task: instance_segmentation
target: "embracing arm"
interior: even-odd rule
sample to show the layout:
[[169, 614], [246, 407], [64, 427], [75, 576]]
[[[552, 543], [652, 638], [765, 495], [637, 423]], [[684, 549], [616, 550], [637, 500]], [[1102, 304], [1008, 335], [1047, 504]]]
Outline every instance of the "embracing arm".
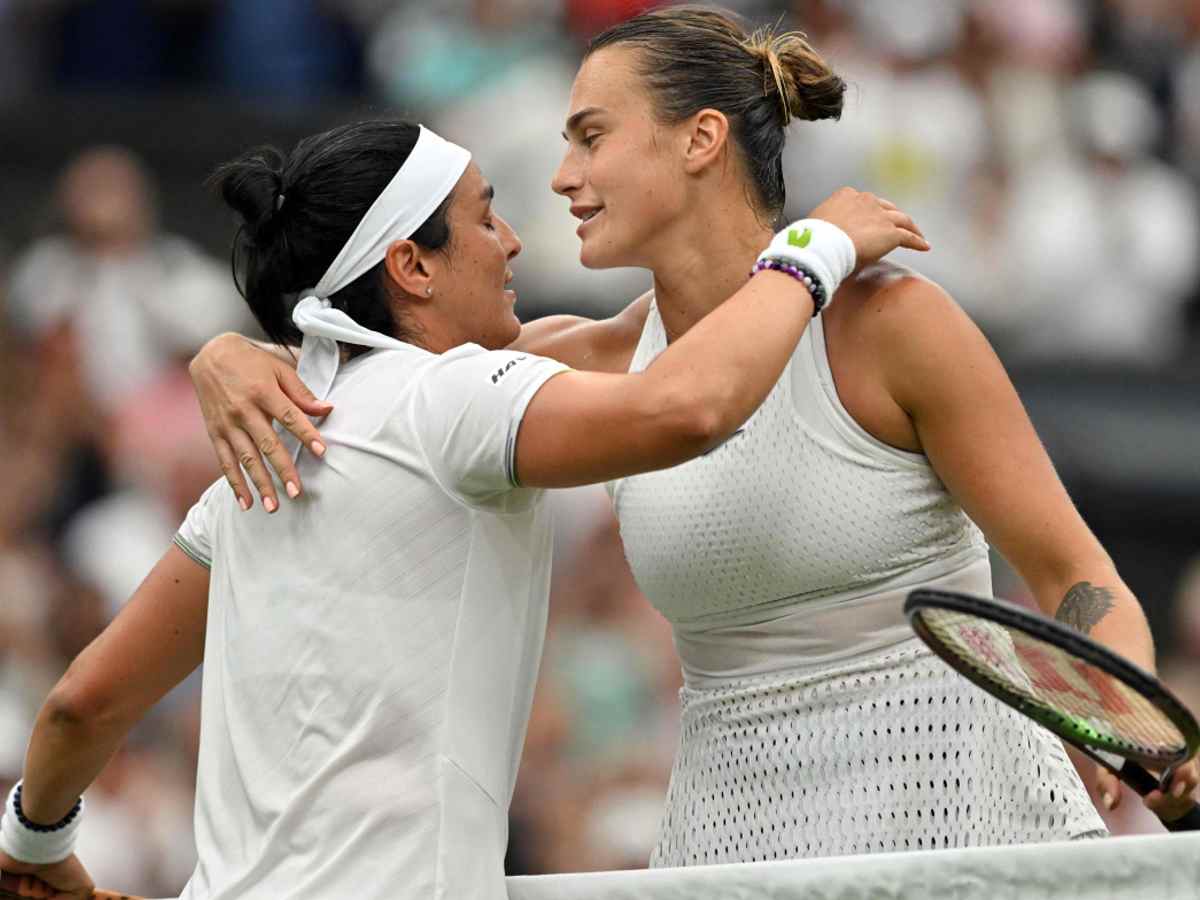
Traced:
[[870, 346], [876, 350], [889, 393], [911, 418], [924, 453], [953, 496], [1028, 584], [1042, 611], [1081, 630], [1149, 670], [1154, 671], [1154, 649], [1146, 619], [1136, 598], [1118, 575], [1111, 559], [1079, 514], [1056, 473], [1005, 370], [986, 339], [964, 312], [936, 284], [908, 277], [885, 289], [874, 305]]
[[[196, 355], [189, 368], [205, 422], [223, 472], [244, 510], [253, 505], [253, 493], [248, 489], [243, 472], [255, 486], [268, 512], [278, 509], [279, 499], [270, 469], [275, 471], [289, 496], [298, 496], [303, 486], [293, 459], [271, 425], [277, 421], [319, 457], [326, 450], [309, 416], [320, 418], [332, 412], [332, 404], [317, 400], [297, 375], [295, 349], [257, 341], [230, 332], [211, 339]], [[650, 295], [646, 293], [610, 319], [594, 320], [566, 315], [543, 317], [524, 326], [519, 337], [507, 348], [553, 358], [578, 370], [614, 372], [626, 371], [649, 307]]]
[[51, 824], [63, 818], [111, 758], [127, 734], [148, 709], [199, 665], [203, 657], [209, 578], [209, 572], [173, 545], [156, 565], [114, 621], [77, 657], [48, 697], [38, 715], [26, 757], [22, 806], [31, 821]]

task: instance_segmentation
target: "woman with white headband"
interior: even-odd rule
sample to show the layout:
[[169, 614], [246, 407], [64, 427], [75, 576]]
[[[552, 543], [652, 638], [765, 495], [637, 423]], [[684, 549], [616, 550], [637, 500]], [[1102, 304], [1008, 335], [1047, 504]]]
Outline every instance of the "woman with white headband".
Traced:
[[[682, 736], [653, 865], [669, 866], [1051, 840], [1102, 834], [1105, 827], [1058, 741], [974, 689], [917, 643], [900, 610], [907, 591], [923, 585], [990, 595], [989, 542], [1016, 567], [1044, 612], [1082, 629], [1150, 670], [1154, 647], [1139, 603], [1070, 501], [997, 358], [978, 330], [938, 286], [896, 265], [862, 268], [843, 284], [836, 304], [809, 329], [772, 393], [736, 439], [694, 463], [610, 483], [624, 547], [641, 590], [672, 624], [684, 671]], [[652, 271], [655, 289], [606, 322], [555, 316], [527, 325], [515, 347], [602, 372], [648, 371], [718, 311], [770, 237], [785, 200], [781, 155], [790, 122], [840, 116], [845, 84], [800, 34], [746, 33], [734, 16], [713, 9], [667, 6], [617, 25], [593, 39], [576, 78], [566, 121], [567, 152], [553, 183], [580, 219], [581, 259], [589, 268], [639, 266]], [[218, 443], [271, 433], [268, 416], [286, 417], [304, 437], [316, 434], [275, 384], [288, 385], [303, 410], [319, 412], [282, 364], [227, 337], [193, 365], [210, 429]], [[1194, 762], [1146, 803], [1168, 819], [1187, 811], [1200, 769]], [[1096, 781], [1110, 809], [1121, 796], [1114, 776], [1100, 771]], [[250, 476], [271, 497], [270, 480], [252, 452]], [[267, 416], [244, 400], [247, 383], [260, 393]], [[714, 143], [724, 150], [699, 158], [694, 147]], [[271, 457], [288, 481], [291, 460]], [[944, 779], [946, 757], [961, 778]]]
[[229, 482], [216, 482], [189, 513], [172, 546], [110, 627], [76, 659], [39, 714], [21, 782], [8, 798], [0, 828], [0, 870], [36, 875], [73, 897], [91, 885], [71, 850], [84, 813], [81, 795], [144, 710], [203, 661], [204, 675], [195, 829], [199, 861], [184, 898], [502, 898], [507, 817], [545, 626], [551, 534], [540, 488], [596, 482], [673, 465], [710, 450], [732, 434], [770, 391], [807, 324], [855, 266], [900, 246], [927, 247], [909, 218], [884, 201], [845, 189], [777, 237], [730, 300], [640, 374], [587, 374], [530, 353], [505, 350], [521, 331], [506, 284], [521, 243], [491, 205], [492, 191], [466, 151], [413, 124], [377, 122], [348, 126], [303, 141], [285, 158], [264, 149], [221, 168], [215, 181], [244, 222], [235, 245], [235, 266], [247, 301], [269, 335], [300, 345], [299, 373], [337, 409], [325, 422], [326, 460], [300, 456], [306, 494], [267, 523], [257, 511], [243, 516]]

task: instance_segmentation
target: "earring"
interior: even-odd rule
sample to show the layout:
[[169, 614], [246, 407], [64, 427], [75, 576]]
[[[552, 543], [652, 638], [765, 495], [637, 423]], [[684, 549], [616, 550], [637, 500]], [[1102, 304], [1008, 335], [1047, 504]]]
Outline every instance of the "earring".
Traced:
[[425, 293], [427, 297], [431, 297], [433, 293], [433, 290], [431, 286], [427, 286], [426, 289]]

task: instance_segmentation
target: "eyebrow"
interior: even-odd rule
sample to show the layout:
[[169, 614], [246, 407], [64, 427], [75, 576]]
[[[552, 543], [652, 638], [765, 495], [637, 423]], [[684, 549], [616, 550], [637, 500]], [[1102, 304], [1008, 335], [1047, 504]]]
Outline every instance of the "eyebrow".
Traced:
[[593, 106], [584, 108], [571, 115], [567, 120], [565, 125], [565, 129], [562, 133], [563, 138], [567, 139], [568, 132], [577, 131], [580, 127], [582, 121], [589, 116], [595, 114], [605, 112], [602, 108]]

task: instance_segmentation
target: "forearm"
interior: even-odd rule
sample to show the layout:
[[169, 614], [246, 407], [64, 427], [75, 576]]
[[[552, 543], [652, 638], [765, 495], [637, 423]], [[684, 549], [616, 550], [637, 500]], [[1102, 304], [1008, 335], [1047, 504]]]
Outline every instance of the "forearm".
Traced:
[[1151, 633], [1141, 605], [1108, 560], [1075, 566], [1035, 588], [1038, 604], [1048, 615], [1103, 644], [1150, 672], [1155, 672], [1155, 652]]
[[661, 390], [694, 408], [708, 411], [716, 418], [716, 432], [723, 436], [733, 431], [758, 408], [776, 383], [813, 315], [814, 303], [805, 285], [783, 273], [767, 271], [758, 273], [735, 295], [701, 320], [657, 358], [644, 372], [653, 390]]
[[37, 824], [48, 824], [60, 821], [99, 774], [122, 743], [132, 724], [115, 721], [88, 721], [57, 704], [53, 693], [38, 715], [26, 757], [22, 803], [26, 815]]

